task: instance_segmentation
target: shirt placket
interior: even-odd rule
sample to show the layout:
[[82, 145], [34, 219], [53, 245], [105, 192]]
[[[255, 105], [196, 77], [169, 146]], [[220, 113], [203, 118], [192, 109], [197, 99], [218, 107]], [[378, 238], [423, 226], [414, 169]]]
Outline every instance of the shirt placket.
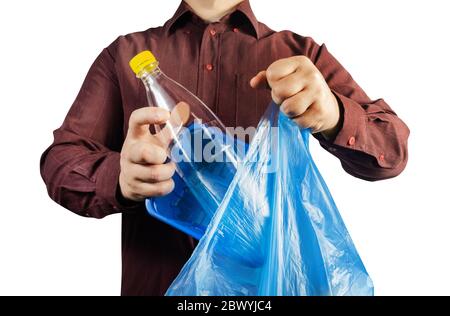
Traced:
[[221, 33], [223, 30], [223, 25], [219, 23], [211, 23], [206, 26], [204, 30], [200, 48], [199, 69], [199, 88], [198, 95], [206, 104], [209, 107], [215, 112], [217, 112], [217, 99], [219, 87], [220, 67], [220, 43]]

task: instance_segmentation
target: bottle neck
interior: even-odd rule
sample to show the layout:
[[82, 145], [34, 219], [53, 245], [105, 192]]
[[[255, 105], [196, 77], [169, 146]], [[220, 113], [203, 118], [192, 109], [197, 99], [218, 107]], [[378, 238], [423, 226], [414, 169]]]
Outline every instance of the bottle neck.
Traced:
[[142, 69], [142, 71], [138, 73], [137, 77], [140, 78], [144, 85], [147, 92], [147, 97], [149, 105], [163, 108], [170, 111], [176, 106], [177, 100], [175, 100], [171, 94], [170, 89], [170, 81], [161, 70], [157, 62], [152, 64], [151, 64]]
[[142, 71], [137, 74], [137, 77], [143, 81], [150, 84], [156, 80], [163, 74], [160, 68], [159, 69], [159, 64], [156, 62], [145, 67]]

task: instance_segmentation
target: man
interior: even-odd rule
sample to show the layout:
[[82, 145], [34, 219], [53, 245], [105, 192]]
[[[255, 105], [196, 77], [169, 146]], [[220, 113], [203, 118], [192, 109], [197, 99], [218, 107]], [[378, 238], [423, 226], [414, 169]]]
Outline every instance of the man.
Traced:
[[61, 205], [82, 216], [99, 218], [116, 213], [122, 213], [122, 256], [123, 264], [122, 295], [162, 295], [176, 276], [196, 245], [193, 239], [149, 216], [142, 201], [146, 198], [168, 194], [173, 188], [174, 164], [166, 162], [166, 152], [149, 141], [148, 126], [164, 122], [170, 115], [163, 110], [146, 106], [145, 89], [129, 68], [128, 62], [137, 53], [149, 49], [156, 55], [164, 72], [190, 90], [211, 107], [226, 126], [255, 127], [272, 98], [300, 127], [309, 127], [324, 148], [340, 159], [343, 167], [348, 173], [360, 178], [373, 181], [394, 177], [404, 169], [407, 161], [407, 148], [408, 128], [382, 99], [372, 101], [324, 46], [320, 46], [311, 39], [287, 31], [274, 32], [255, 18], [248, 1], [236, 0], [185, 0], [170, 20], [164, 26], [120, 37], [102, 52], [93, 64], [81, 89], [62, 126], [54, 132], [55, 141], [42, 156], [41, 172], [50, 196]]

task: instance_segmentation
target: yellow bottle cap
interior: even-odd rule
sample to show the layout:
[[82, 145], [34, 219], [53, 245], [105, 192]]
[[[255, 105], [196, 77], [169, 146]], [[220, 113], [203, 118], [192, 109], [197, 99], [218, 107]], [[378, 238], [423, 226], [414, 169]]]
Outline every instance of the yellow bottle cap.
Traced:
[[154, 55], [150, 51], [146, 50], [138, 54], [130, 60], [129, 65], [136, 75], [140, 73], [143, 69], [150, 65], [154, 64], [154, 67], [151, 68], [152, 71], [157, 65], [157, 61]]

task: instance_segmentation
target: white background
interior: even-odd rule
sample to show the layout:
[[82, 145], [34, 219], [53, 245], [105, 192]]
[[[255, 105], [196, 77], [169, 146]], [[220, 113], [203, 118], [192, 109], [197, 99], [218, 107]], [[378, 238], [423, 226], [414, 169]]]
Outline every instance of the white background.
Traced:
[[[448, 122], [450, 115], [449, 92], [450, 54], [448, 1], [434, 0], [425, 1], [293, 0], [261, 1], [253, 0], [252, 5], [257, 17], [276, 30], [288, 29], [326, 43], [328, 47], [372, 98], [384, 97], [411, 129], [409, 145], [410, 160], [406, 171], [396, 179], [375, 183], [368, 183], [349, 176], [341, 168], [338, 160], [313, 143], [313, 153], [318, 166], [327, 182], [362, 258], [374, 281], [377, 295], [450, 295], [450, 235]], [[52, 141], [52, 131], [59, 126], [75, 97], [89, 67], [99, 52], [119, 35], [160, 25], [174, 13], [180, 1], [49, 1], [0, 1], [0, 134], [2, 138], [0, 172], [0, 294], [51, 295], [118, 295], [120, 291], [120, 214], [101, 220], [85, 219], [72, 214], [50, 200], [39, 174], [39, 156]]]

